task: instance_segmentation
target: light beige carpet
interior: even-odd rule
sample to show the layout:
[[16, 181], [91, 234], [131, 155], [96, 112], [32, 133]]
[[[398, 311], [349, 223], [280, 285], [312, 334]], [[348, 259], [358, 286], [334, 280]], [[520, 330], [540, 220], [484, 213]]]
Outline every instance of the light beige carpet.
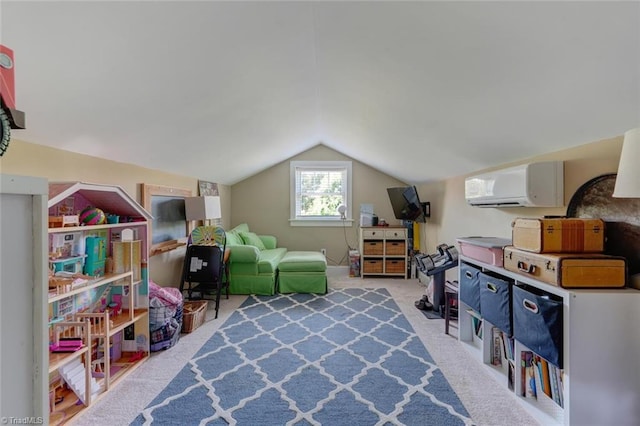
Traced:
[[[444, 319], [428, 319], [414, 307], [414, 301], [419, 299], [425, 292], [425, 287], [415, 279], [361, 278], [348, 278], [347, 268], [329, 268], [329, 288], [363, 287], [388, 289], [463, 403], [476, 424], [489, 426], [538, 425], [518, 404], [515, 396], [511, 394], [503, 383], [497, 383], [461, 346], [453, 336], [444, 334]], [[177, 345], [170, 349], [152, 354], [151, 358], [90, 407], [74, 418], [71, 424], [92, 426], [99, 425], [128, 425], [172, 379], [235, 309], [245, 300], [246, 296], [231, 296], [229, 300], [222, 300], [218, 319], [214, 320], [214, 310], [209, 309], [206, 323], [190, 334], [183, 334]], [[450, 332], [455, 335], [457, 331], [454, 327]]]

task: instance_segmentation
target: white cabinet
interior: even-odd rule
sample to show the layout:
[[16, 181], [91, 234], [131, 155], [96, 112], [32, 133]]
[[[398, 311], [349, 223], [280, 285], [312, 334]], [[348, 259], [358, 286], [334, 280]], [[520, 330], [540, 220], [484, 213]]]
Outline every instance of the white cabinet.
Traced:
[[[50, 418], [53, 423], [59, 417], [69, 418], [93, 402], [149, 357], [148, 276], [147, 266], [148, 252], [148, 229], [151, 216], [139, 204], [120, 188], [116, 186], [75, 182], [49, 183], [49, 264], [50, 272], [48, 300], [49, 351]], [[96, 208], [112, 218], [111, 223], [83, 224], [81, 212], [89, 207]], [[66, 352], [55, 347], [62, 333], [62, 342], [81, 338], [81, 349]], [[83, 325], [87, 332], [80, 333], [78, 324]]]
[[[493, 365], [494, 343], [493, 324], [486, 320], [486, 308], [481, 304], [479, 313], [470, 307], [472, 298], [459, 298], [459, 339], [463, 346], [475, 356], [499, 382], [510, 388], [509, 369], [511, 364], [512, 372], [513, 394], [529, 413], [542, 424], [578, 425], [587, 424], [640, 424], [640, 369], [636, 368], [640, 353], [640, 291], [632, 289], [566, 289], [543, 283], [461, 255], [460, 279], [461, 293], [464, 267], [478, 268], [481, 272], [510, 281], [512, 285], [533, 290], [546, 299], [559, 301], [561, 336], [559, 344], [562, 382], [562, 405], [556, 402], [538, 389], [536, 398], [523, 396], [528, 378], [527, 371], [521, 368], [521, 354], [529, 351], [536, 352], [515, 338], [513, 348], [514, 358], [510, 363], [503, 359], [501, 366]], [[529, 308], [526, 299], [521, 302], [513, 298], [512, 310]], [[514, 321], [513, 328], [522, 330], [533, 329], [533, 324]]]
[[0, 174], [0, 389], [0, 417], [5, 421], [41, 417], [44, 423], [48, 422], [46, 393], [47, 381], [47, 349], [46, 310], [47, 252], [46, 211], [48, 187], [46, 179], [34, 177]]
[[362, 269], [361, 276], [394, 276], [407, 278], [408, 261], [407, 252], [407, 229], [403, 227], [360, 227], [360, 243], [361, 265]]

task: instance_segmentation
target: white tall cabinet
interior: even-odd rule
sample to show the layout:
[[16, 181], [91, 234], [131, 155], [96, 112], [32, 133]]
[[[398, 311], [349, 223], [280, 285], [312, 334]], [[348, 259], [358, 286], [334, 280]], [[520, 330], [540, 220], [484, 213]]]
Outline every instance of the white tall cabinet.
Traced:
[[47, 370], [48, 360], [46, 320], [47, 298], [47, 213], [48, 185], [46, 179], [2, 174], [0, 178], [0, 417], [9, 421], [41, 417], [44, 424], [48, 423], [47, 387], [48, 383]]

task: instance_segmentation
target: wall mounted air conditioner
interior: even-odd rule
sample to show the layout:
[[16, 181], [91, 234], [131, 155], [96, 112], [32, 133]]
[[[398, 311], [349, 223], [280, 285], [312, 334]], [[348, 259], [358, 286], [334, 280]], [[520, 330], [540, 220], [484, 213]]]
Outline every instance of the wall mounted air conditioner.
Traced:
[[468, 204], [479, 207], [553, 207], [564, 206], [564, 196], [563, 161], [550, 161], [525, 164], [465, 178], [465, 197]]

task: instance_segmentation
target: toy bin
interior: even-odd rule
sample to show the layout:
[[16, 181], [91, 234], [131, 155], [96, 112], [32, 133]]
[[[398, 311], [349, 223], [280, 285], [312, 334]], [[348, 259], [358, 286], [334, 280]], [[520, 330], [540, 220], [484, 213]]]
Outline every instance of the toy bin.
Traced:
[[182, 332], [187, 333], [192, 332], [204, 323], [206, 317], [207, 305], [207, 301], [203, 300], [198, 301], [188, 301], [184, 302]]
[[563, 368], [563, 320], [562, 316], [563, 302], [561, 297], [551, 294], [532, 286], [522, 284], [513, 286], [513, 329], [515, 338], [531, 350], [559, 368]]
[[362, 263], [363, 273], [374, 274], [383, 274], [383, 263], [382, 259], [378, 259], [374, 260], [370, 259], [365, 259]]
[[466, 237], [462, 238], [458, 238], [457, 241], [459, 245], [461, 254], [470, 258], [492, 265], [499, 266], [503, 266], [503, 247], [511, 244], [511, 240], [503, 238], [493, 237]]
[[480, 303], [482, 307], [482, 316], [490, 323], [497, 327], [510, 336], [513, 332], [512, 321], [512, 288], [513, 282], [503, 277], [498, 277], [486, 272], [479, 273]]
[[460, 275], [459, 284], [459, 297], [461, 301], [480, 314], [481, 311], [480, 288], [479, 280], [480, 269], [460, 261], [459, 268]]

